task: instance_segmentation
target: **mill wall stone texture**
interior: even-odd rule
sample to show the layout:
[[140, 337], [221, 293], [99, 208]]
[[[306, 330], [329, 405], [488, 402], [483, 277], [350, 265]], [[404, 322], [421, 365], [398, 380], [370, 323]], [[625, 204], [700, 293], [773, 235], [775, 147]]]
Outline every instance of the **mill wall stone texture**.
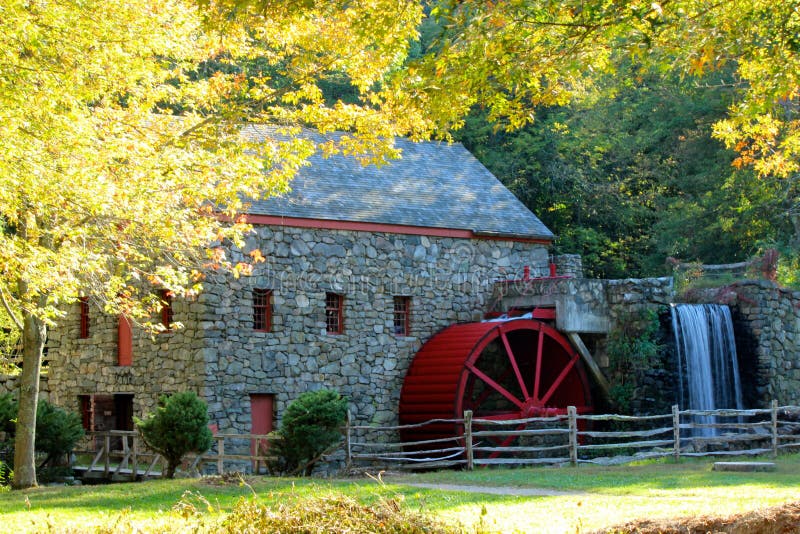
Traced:
[[[495, 239], [471, 239], [273, 226], [256, 226], [242, 250], [229, 250], [231, 261], [242, 260], [247, 252], [257, 247], [268, 261], [257, 265], [251, 276], [236, 277], [211, 272], [197, 301], [174, 300], [174, 317], [184, 327], [169, 333], [150, 335], [135, 327], [133, 366], [116, 366], [116, 319], [92, 309], [89, 339], [78, 339], [78, 306], [50, 336], [52, 396], [61, 405], [78, 410], [78, 395], [124, 393], [134, 394], [134, 411], [138, 417], [155, 408], [158, 395], [184, 390], [196, 391], [208, 402], [211, 421], [223, 432], [250, 432], [250, 394], [273, 394], [278, 418], [288, 404], [304, 391], [324, 387], [336, 389], [349, 398], [354, 418], [364, 424], [395, 424], [402, 381], [411, 359], [424, 341], [449, 324], [482, 319], [495, 282], [528, 265], [535, 272], [548, 272], [548, 250], [541, 244]], [[272, 289], [273, 324], [271, 332], [253, 331], [253, 288]], [[325, 292], [344, 295], [344, 332], [338, 336], [326, 333]], [[411, 303], [411, 335], [394, 335], [393, 296], [409, 296]]]

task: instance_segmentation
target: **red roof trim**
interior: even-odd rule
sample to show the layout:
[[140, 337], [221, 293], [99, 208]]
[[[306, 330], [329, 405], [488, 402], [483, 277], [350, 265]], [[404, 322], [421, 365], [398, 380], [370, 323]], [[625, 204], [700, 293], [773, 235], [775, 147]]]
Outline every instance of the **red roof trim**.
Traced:
[[535, 243], [546, 245], [551, 244], [551, 240], [540, 238], [529, 238], [510, 236], [488, 235], [477, 234], [470, 230], [465, 230], [416, 226], [398, 225], [379, 223], [331, 220], [306, 218], [298, 218], [266, 215], [248, 214], [244, 216], [246, 222], [255, 225], [271, 225], [321, 229], [392, 233], [396, 234], [421, 235], [435, 237], [444, 237], [474, 239], [478, 238], [483, 239]]

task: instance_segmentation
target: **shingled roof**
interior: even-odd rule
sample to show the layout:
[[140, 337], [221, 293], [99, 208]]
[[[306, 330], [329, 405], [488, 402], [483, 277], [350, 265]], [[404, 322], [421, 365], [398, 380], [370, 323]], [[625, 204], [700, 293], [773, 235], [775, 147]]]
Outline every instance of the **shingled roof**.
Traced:
[[[402, 157], [380, 167], [373, 165], [364, 166], [353, 158], [339, 155], [326, 158], [319, 154], [312, 155], [309, 166], [303, 168], [291, 183], [291, 191], [287, 194], [253, 202], [248, 212], [252, 214], [307, 219], [383, 224], [470, 231], [476, 235], [553, 240], [554, 234], [492, 174], [459, 143], [415, 142], [397, 138], [395, 145], [402, 153]], [[264, 127], [250, 127], [245, 134], [249, 137], [262, 138], [273, 133]], [[315, 137], [320, 136], [305, 131], [304, 135]]]

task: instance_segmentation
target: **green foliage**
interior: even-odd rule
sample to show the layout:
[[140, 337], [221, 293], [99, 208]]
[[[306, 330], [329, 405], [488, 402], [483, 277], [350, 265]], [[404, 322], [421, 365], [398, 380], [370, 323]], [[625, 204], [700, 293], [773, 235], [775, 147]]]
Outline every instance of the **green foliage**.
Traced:
[[309, 476], [320, 455], [339, 442], [341, 438], [341, 427], [345, 423], [347, 410], [347, 399], [337, 392], [325, 389], [303, 393], [287, 407], [279, 429], [271, 441], [272, 452], [279, 458], [271, 468], [284, 473], [295, 473], [302, 472]]
[[7, 393], [7, 394], [0, 395], [0, 433], [4, 433], [8, 436], [13, 436], [15, 431], [15, 423], [18, 407], [17, 403], [11, 394]]
[[55, 461], [60, 457], [70, 452], [78, 441], [85, 435], [80, 415], [65, 410], [42, 399], [39, 403], [37, 411], [35, 450], [48, 455], [43, 464], [50, 460]]
[[185, 454], [190, 452], [201, 453], [207, 451], [212, 445], [213, 437], [208, 425], [209, 421], [206, 404], [194, 392], [181, 392], [168, 396], [161, 396], [158, 409], [142, 420], [135, 419], [136, 424], [146, 444], [165, 458], [168, 463], [165, 477], [173, 478], [177, 467]]
[[796, 290], [800, 290], [800, 252], [795, 250], [781, 256], [778, 262], [777, 281], [782, 285]]
[[594, 89], [566, 106], [537, 109], [533, 123], [516, 132], [501, 131], [488, 122], [486, 113], [476, 109], [458, 134], [460, 140], [558, 235], [556, 253], [581, 253], [586, 275], [603, 278], [667, 275], [666, 256], [707, 263], [729, 263], [743, 260], [755, 253], [765, 239], [786, 243], [797, 233], [788, 216], [796, 193], [769, 180], [759, 179], [751, 169], [731, 167], [736, 154], [711, 137], [714, 123], [726, 116], [733, 93], [726, 81], [732, 74], [731, 67], [691, 80], [629, 62], [622, 62], [614, 75], [596, 76]]
[[607, 349], [611, 377], [610, 400], [621, 413], [629, 413], [631, 409], [631, 403], [639, 374], [649, 369], [660, 354], [662, 348], [657, 339], [659, 324], [657, 312], [650, 310], [640, 312], [630, 314], [619, 319], [616, 326], [608, 336]]
[[[35, 450], [45, 456], [44, 465], [50, 462], [54, 463], [72, 450], [76, 444], [84, 435], [81, 419], [79, 415], [56, 406], [42, 399], [38, 404], [37, 412]], [[0, 433], [5, 433], [6, 441], [0, 441], [0, 484], [4, 478], [10, 476], [14, 447], [14, 439], [16, 432], [15, 424], [17, 415], [18, 404], [11, 394], [0, 395]]]

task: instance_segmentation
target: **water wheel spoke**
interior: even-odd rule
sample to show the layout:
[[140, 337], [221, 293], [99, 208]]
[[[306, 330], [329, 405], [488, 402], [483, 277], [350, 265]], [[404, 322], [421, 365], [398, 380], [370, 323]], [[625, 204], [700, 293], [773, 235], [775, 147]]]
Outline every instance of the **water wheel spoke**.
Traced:
[[[479, 407], [489, 398], [494, 391], [492, 388], [484, 388], [476, 399], [473, 399], [475, 392], [475, 386], [476, 380], [470, 380], [469, 385], [465, 399], [472, 399], [471, 404], [474, 407]], [[508, 376], [510, 371], [507, 370], [500, 378], [499, 382], [504, 382]]]
[[566, 378], [568, 374], [573, 368], [578, 361], [579, 355], [575, 353], [561, 372], [554, 381], [550, 388], [541, 400], [542, 405], [545, 405]]
[[539, 328], [538, 336], [536, 357], [534, 381], [533, 395], [532, 399], [539, 401], [539, 391], [540, 385], [541, 369], [543, 354], [544, 330]]
[[489, 386], [522, 410], [523, 407], [523, 402], [518, 399], [512, 394], [498, 383], [476, 367], [472, 363], [468, 362], [464, 365], [468, 369], [477, 377], [484, 381]]
[[515, 374], [522, 393], [523, 398], [525, 399], [529, 398], [529, 394], [520, 371], [517, 361], [505, 332], [501, 331], [500, 335], [512, 368]]

